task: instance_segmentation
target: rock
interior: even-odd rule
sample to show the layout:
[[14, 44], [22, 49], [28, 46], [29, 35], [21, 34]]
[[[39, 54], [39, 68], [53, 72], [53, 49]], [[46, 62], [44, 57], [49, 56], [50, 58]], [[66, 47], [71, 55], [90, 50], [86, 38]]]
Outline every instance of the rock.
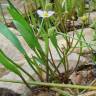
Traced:
[[[69, 68], [68, 66], [69, 70], [74, 70], [75, 66], [76, 67], [78, 60], [79, 55], [75, 53], [71, 53], [68, 57], [68, 64]], [[86, 64], [87, 61], [86, 58], [85, 59], [82, 55], [80, 58], [79, 65], [78, 63], [79, 66], [83, 64]], [[64, 68], [63, 64], [61, 64], [59, 70], [61, 71], [59, 72], [64, 72]], [[55, 60], [56, 64], [57, 64], [58, 61], [59, 64], [59, 60], [56, 62]]]
[[27, 53], [30, 58], [35, 55], [34, 53], [31, 49], [23, 38], [22, 36], [18, 36], [18, 38], [21, 43], [21, 44]]
[[[0, 80], [0, 88], [7, 88], [14, 91], [14, 92], [22, 94], [20, 93], [23, 93], [25, 88], [26, 88], [25, 85], [17, 83], [5, 82], [1, 82]], [[1, 79], [10, 80], [16, 81], [17, 80], [21, 80], [18, 76], [11, 72], [9, 74], [2, 77]]]
[[[86, 42], [89, 43], [91, 42], [92, 43], [93, 38], [93, 34], [94, 30], [90, 28], [85, 28], [83, 32]], [[63, 37], [59, 36], [61, 37], [58, 37], [58, 45], [61, 47], [59, 48], [63, 48], [63, 46], [67, 47], [66, 41]], [[88, 47], [83, 47], [83, 51], [82, 49], [83, 52], [81, 53], [89, 53], [91, 50], [88, 49]], [[77, 32], [76, 32], [74, 37], [76, 38], [74, 39], [73, 42], [72, 46], [75, 46], [76, 42], [77, 42], [76, 37], [77, 37], [76, 34], [78, 31], [79, 34], [80, 30], [77, 30]], [[74, 48], [73, 52], [78, 53], [80, 53], [80, 49], [78, 45], [77, 44], [77, 48]], [[68, 34], [71, 38], [71, 40], [73, 36], [73, 32], [69, 32]], [[85, 45], [87, 44], [83, 42], [84, 46]], [[92, 48], [92, 45], [91, 46]], [[93, 47], [94, 47], [94, 46], [93, 45]]]
[[93, 39], [93, 34], [94, 30], [90, 28], [85, 28], [83, 32], [84, 34], [85, 39], [88, 43], [92, 41]]
[[0, 49], [2, 49], [6, 55], [10, 58], [15, 61], [19, 61], [23, 59], [22, 53], [21, 55], [20, 52], [12, 45], [10, 41], [7, 40], [4, 36], [0, 34]]
[[[78, 61], [79, 55], [75, 53], [71, 53], [68, 57], [68, 58], [70, 69], [73, 68], [74, 70], [74, 66], [75, 68]], [[82, 56], [81, 55], [79, 63], [81, 64], [85, 64], [87, 62], [86, 58], [85, 58]]]
[[15, 35], [20, 36], [20, 33], [15, 29], [11, 27], [9, 27], [9, 31], [10, 29]]
[[[23, 8], [24, 2], [25, 1], [17, 0], [13, 0], [10, 2], [12, 2], [14, 6], [20, 10], [22, 12], [24, 12], [24, 6]], [[1, 3], [3, 8], [4, 4], [8, 5], [8, 2], [6, 0], [2, 0], [2, 1]], [[6, 6], [5, 5], [5, 7], [6, 7]]]
[[[12, 45], [10, 41], [6, 39], [3, 35], [0, 34], [0, 49], [2, 49], [6, 55], [21, 66], [23, 67], [21, 68], [23, 68], [31, 74], [35, 73], [33, 71], [29, 66], [27, 62], [24, 58], [22, 54]], [[7, 83], [0, 82], [0, 89], [2, 87], [3, 88], [7, 88], [12, 90], [18, 93], [22, 93], [25, 91], [22, 89], [25, 89], [25, 86], [21, 84], [9, 83], [5, 82]], [[4, 70], [6, 69], [4, 67], [0, 65], [0, 76], [1, 78], [0, 79], [16, 80], [22, 80], [20, 78], [13, 73], [11, 71], [10, 74], [8, 70]], [[14, 34], [16, 34], [22, 45], [25, 49], [29, 56], [31, 57], [32, 52], [31, 51], [31, 50], [28, 46], [27, 44], [21, 36], [18, 36], [18, 31], [14, 30], [16, 29], [10, 28], [11, 32], [12, 30]], [[24, 77], [27, 79], [25, 80], [29, 80], [29, 79], [25, 74]]]
[[96, 21], [96, 12], [91, 12], [90, 15], [90, 23], [91, 23], [95, 21]]

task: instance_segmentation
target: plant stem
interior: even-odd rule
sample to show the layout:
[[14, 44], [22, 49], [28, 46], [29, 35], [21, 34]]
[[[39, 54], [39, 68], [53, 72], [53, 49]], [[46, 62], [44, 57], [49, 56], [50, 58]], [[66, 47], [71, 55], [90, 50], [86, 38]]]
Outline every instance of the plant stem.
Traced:
[[[57, 68], [59, 68], [61, 64], [62, 63], [64, 58], [61, 58], [61, 59], [58, 65], [57, 64]], [[54, 74], [56, 71], [57, 70], [54, 70]]]
[[59, 74], [61, 73], [59, 71], [55, 64], [52, 54], [50, 48], [49, 49], [49, 50], [51, 58], [53, 64], [52, 65]]
[[49, 82], [49, 68], [48, 59], [48, 55], [47, 53], [46, 60], [46, 81]]
[[[81, 89], [85, 89], [92, 90], [96, 90], [96, 87], [94, 86], [88, 86], [78, 85], [66, 84], [52, 83], [48, 83], [42, 82], [32, 81], [34, 82], [30, 81], [32, 82], [26, 82], [31, 85], [44, 86], [54, 87], [61, 88], [68, 88]], [[19, 80], [16, 80], [16, 81], [5, 79], [7, 80], [1, 79], [0, 80], [1, 82], [5, 82], [18, 83], [23, 84], [25, 83]]]
[[28, 77], [35, 81], [35, 79], [27, 72], [21, 67], [17, 64], [15, 64], [18, 68], [24, 72], [27, 76], [30, 76]]
[[[80, 59], [82, 52], [82, 42], [80, 42], [80, 52], [77, 62], [76, 67], [75, 67], [73, 72], [72, 73], [76, 70], [79, 64]], [[83, 28], [82, 26], [82, 30], [79, 36], [79, 39], [82, 39], [83, 33]]]
[[25, 57], [30, 66], [34, 71], [41, 81], [43, 81], [42, 77], [40, 75], [34, 67], [33, 64], [34, 64], [31, 60], [27, 55], [26, 53]]
[[38, 32], [36, 35], [38, 38], [41, 34], [42, 28], [44, 21], [44, 19], [42, 19]]
[[24, 76], [20, 76], [20, 77], [26, 86], [32, 91], [30, 86], [29, 85], [23, 77]]

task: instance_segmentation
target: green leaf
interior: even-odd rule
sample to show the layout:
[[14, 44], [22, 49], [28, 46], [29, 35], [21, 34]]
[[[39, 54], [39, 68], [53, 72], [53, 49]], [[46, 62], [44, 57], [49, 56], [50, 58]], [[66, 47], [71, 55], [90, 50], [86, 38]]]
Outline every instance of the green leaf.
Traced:
[[26, 21], [22, 15], [17, 11], [15, 7], [13, 7], [11, 1], [10, 4], [9, 2], [10, 6], [8, 9], [10, 13], [13, 18], [15, 24], [17, 28], [18, 29], [25, 40], [29, 45], [31, 48], [35, 48], [36, 47], [38, 49], [42, 50], [42, 48], [41, 48], [39, 43], [35, 35], [34, 36], [34, 32], [30, 26]]
[[43, 57], [44, 57], [44, 53], [42, 48], [38, 41], [38, 39], [35, 35], [33, 30], [24, 18], [16, 9], [12, 4], [10, 1], [11, 0], [7, 0], [9, 1], [9, 6], [10, 4], [9, 8], [8, 8], [10, 13], [13, 18], [15, 24], [17, 28], [20, 32], [23, 37], [28, 44], [31, 49], [33, 49], [38, 50], [39, 54]]
[[24, 39], [27, 43], [32, 50], [33, 48], [33, 51], [37, 54], [35, 55], [41, 56], [39, 58], [43, 60], [45, 63], [44, 59], [45, 61], [45, 54], [39, 42], [37, 37], [35, 36], [34, 31], [24, 18], [23, 15], [21, 15], [18, 11], [13, 5], [10, 1], [11, 0], [7, 0], [9, 1], [9, 5], [10, 5], [8, 9], [10, 14], [13, 18], [15, 24], [20, 33], [23, 37]]
[[29, 57], [27, 56], [26, 52], [22, 46], [18, 39], [15, 35], [15, 34], [12, 33], [5, 25], [0, 23], [0, 33], [4, 35], [8, 40], [10, 40], [13, 45], [23, 54], [26, 59], [28, 63], [32, 68], [33, 70], [33, 66], [31, 62], [29, 61], [31, 61]]
[[57, 42], [55, 30], [57, 28], [53, 27], [51, 28], [49, 28], [48, 33], [51, 41], [55, 48], [57, 48]]
[[[19, 22], [14, 20], [15, 21], [13, 21], [17, 28], [19, 32], [20, 32], [24, 39], [27, 43], [32, 49], [35, 49], [36, 45], [36, 43], [35, 38], [31, 35], [33, 34], [29, 34], [27, 28], [26, 30], [25, 26], [21, 25]], [[37, 44], [37, 46], [38, 46], [38, 45]]]
[[72, 8], [72, 0], [66, 0], [65, 5], [65, 10], [69, 12]]
[[25, 41], [26, 41], [30, 48], [34, 50], [35, 53], [38, 49], [39, 54], [43, 57], [44, 57], [44, 54], [40, 44], [39, 45], [38, 39], [39, 38], [37, 38], [31, 34], [27, 32], [29, 31], [23, 26], [24, 25], [19, 22], [14, 20], [14, 23], [19, 31], [23, 37]]
[[20, 76], [21, 76], [21, 73], [20, 72], [14, 64], [8, 60], [8, 58], [1, 50], [0, 48], [0, 63], [4, 65], [4, 67], [5, 67], [9, 70]]
[[29, 65], [33, 68], [31, 63], [29, 62], [31, 61], [29, 57], [27, 56], [26, 52], [22, 46], [18, 39], [15, 35], [15, 34], [12, 33], [5, 25], [0, 23], [0, 33], [4, 35], [8, 40], [10, 40], [13, 45], [22, 53], [28, 62]]
[[10, 40], [13, 45], [22, 53], [25, 54], [25, 51], [18, 39], [5, 25], [0, 23], [0, 33], [5, 36], [8, 40]]
[[77, 5], [78, 15], [81, 16], [86, 12], [85, 8], [85, 4], [84, 0], [79, 0], [77, 3]]

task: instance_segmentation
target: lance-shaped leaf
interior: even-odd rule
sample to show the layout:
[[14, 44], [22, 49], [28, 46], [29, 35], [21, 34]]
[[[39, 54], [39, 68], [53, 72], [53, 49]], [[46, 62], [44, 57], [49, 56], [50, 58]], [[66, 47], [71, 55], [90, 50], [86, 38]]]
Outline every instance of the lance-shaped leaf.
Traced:
[[[44, 53], [42, 48], [39, 42], [38, 43], [38, 39], [35, 35], [33, 30], [30, 26], [26, 21], [24, 18], [16, 9], [12, 4], [10, 1], [9, 6], [10, 4], [9, 11], [14, 20], [14, 23], [22, 36], [23, 36], [24, 40], [26, 41], [30, 48], [34, 50], [36, 52], [37, 49], [39, 53], [43, 59], [41, 60], [44, 60]], [[11, 0], [7, 0], [9, 1]]]
[[[19, 31], [23, 37], [24, 39], [30, 47], [34, 50], [35, 48], [36, 43], [33, 41], [35, 41], [31, 33], [30, 35], [28, 32], [28, 30], [26, 30], [26, 28], [17, 21], [13, 20], [15, 21], [13, 21], [16, 26], [16, 27]], [[37, 46], [38, 46], [38, 45], [37, 44]]]
[[15, 34], [12, 33], [5, 25], [0, 23], [0, 33], [4, 35], [8, 40], [10, 40], [11, 43], [22, 53], [28, 62], [28, 63], [32, 68], [33, 70], [33, 66], [31, 62], [29, 61], [31, 61], [26, 52], [22, 46], [18, 39], [15, 35]]
[[14, 33], [11, 32], [5, 25], [0, 23], [0, 33], [5, 36], [8, 40], [10, 40], [13, 45], [22, 53], [25, 54], [25, 51], [18, 39], [14, 34]]
[[14, 20], [14, 23], [19, 31], [23, 37], [25, 41], [26, 41], [30, 48], [34, 50], [35, 53], [38, 49], [38, 51], [42, 58], [43, 57], [44, 59], [44, 54], [42, 49], [38, 41], [38, 37], [37, 39], [34, 34], [34, 37], [32, 34], [28, 33], [28, 30], [23, 26], [24, 25], [19, 22]]
[[4, 67], [11, 71], [20, 76], [22, 76], [20, 72], [14, 64], [8, 60], [7, 56], [0, 50], [0, 63], [4, 65]]

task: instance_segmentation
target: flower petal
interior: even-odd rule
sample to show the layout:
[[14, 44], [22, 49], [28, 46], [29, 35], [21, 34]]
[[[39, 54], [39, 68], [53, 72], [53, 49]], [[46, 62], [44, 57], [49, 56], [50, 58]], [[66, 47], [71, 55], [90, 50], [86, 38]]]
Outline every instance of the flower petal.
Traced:
[[49, 17], [53, 15], [55, 12], [53, 11], [48, 11], [48, 13]]
[[39, 17], [43, 17], [44, 11], [41, 10], [37, 10], [37, 15], [38, 13]]

